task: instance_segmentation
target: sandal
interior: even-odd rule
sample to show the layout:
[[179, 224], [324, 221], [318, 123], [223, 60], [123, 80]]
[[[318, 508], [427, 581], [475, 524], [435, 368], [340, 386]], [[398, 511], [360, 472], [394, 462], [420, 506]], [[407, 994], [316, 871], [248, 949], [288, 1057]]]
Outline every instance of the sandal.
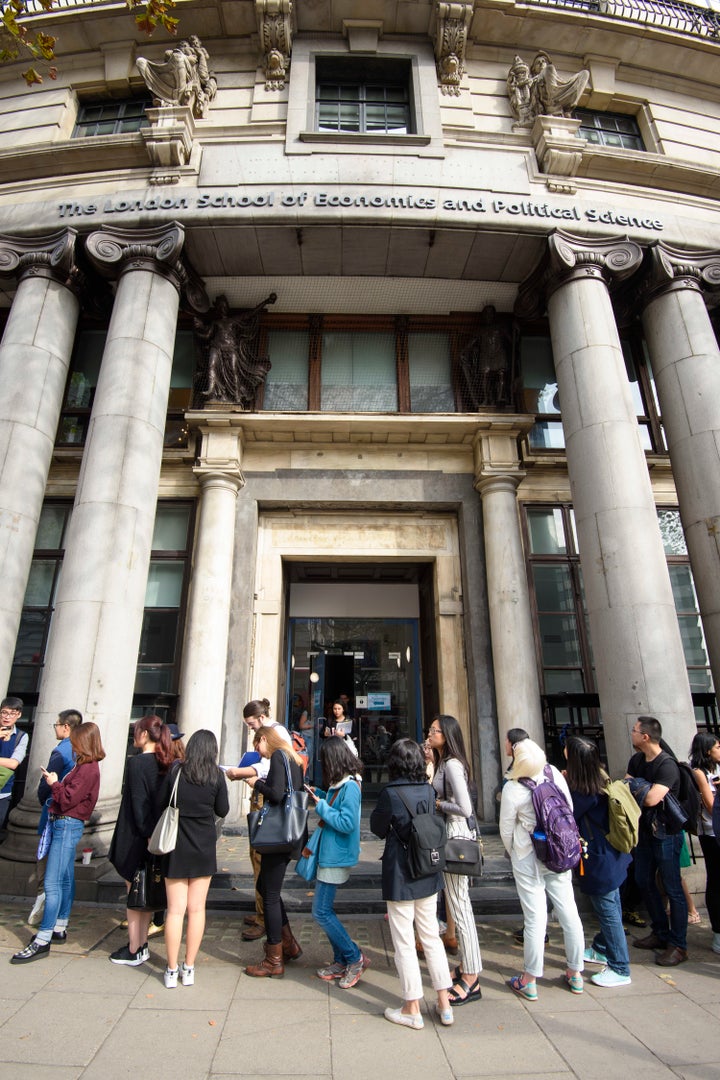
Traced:
[[536, 982], [535, 980], [523, 983], [522, 978], [522, 974], [518, 974], [508, 980], [508, 984], [512, 990], [520, 996], [527, 1000], [534, 1001], [538, 998]]
[[695, 925], [700, 925], [702, 921], [700, 913], [696, 911], [693, 915], [688, 915], [688, 923]]
[[480, 985], [477, 979], [471, 987], [467, 983], [462, 977], [457, 980], [457, 984], [464, 992], [464, 996], [460, 996], [456, 990], [454, 985], [449, 994], [450, 1005], [454, 1007], [463, 1005], [472, 1000], [479, 1000], [482, 996]]

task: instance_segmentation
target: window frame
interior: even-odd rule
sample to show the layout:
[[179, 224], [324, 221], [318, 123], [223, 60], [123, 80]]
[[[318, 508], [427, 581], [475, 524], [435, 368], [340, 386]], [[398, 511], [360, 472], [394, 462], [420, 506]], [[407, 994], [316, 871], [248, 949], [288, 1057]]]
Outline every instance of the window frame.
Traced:
[[[578, 130], [577, 137], [585, 140], [593, 147], [600, 147], [617, 152], [628, 150], [638, 153], [648, 152], [645, 143], [638, 118], [635, 114], [628, 112], [618, 112], [577, 107], [573, 112], [573, 118], [581, 121], [581, 126]], [[604, 118], [609, 122], [626, 121], [634, 126], [635, 132], [631, 134], [618, 131], [612, 132], [601, 125]], [[616, 134], [620, 139], [627, 137], [639, 140], [640, 146], [617, 146], [605, 141], [604, 135]], [[594, 141], [583, 135], [583, 129], [596, 131], [599, 135], [599, 141]], [[587, 123], [589, 119], [600, 122]]]
[[[117, 135], [135, 134], [142, 129], [151, 126], [145, 110], [153, 106], [152, 96], [148, 93], [141, 93], [122, 98], [103, 97], [99, 98], [82, 98], [78, 99], [76, 120], [70, 138], [74, 140], [83, 140], [91, 138], [105, 138]], [[118, 109], [122, 113], [113, 119], [113, 130], [109, 132], [97, 132], [87, 133], [81, 130], [82, 124], [91, 122], [82, 120], [84, 110], [98, 108], [111, 110]], [[122, 114], [127, 107], [139, 104], [144, 106], [143, 115], [138, 126], [126, 128], [123, 125], [126, 119]], [[95, 125], [110, 122], [99, 120], [95, 121]]]

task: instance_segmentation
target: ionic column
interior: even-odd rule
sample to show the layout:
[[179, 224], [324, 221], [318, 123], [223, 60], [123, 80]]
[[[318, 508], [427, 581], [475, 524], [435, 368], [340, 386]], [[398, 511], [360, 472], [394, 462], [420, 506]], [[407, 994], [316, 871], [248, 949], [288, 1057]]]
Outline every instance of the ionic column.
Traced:
[[518, 486], [524, 475], [517, 457], [517, 440], [522, 431], [518, 428], [513, 430], [480, 432], [475, 441], [475, 487], [481, 495], [489, 612], [500, 752], [502, 756], [506, 732], [513, 727], [525, 728], [533, 740], [544, 746], [543, 724], [534, 637], [516, 494]]
[[0, 347], [0, 581], [0, 691], [3, 695], [8, 684], [35, 541], [60, 414], [79, 312], [78, 290], [82, 280], [75, 264], [76, 230], [64, 230], [53, 235], [30, 238], [0, 236], [0, 275], [18, 277], [17, 289]]
[[237, 495], [245, 482], [241, 470], [242, 446], [242, 430], [221, 420], [201, 424], [202, 445], [198, 466], [194, 469], [201, 486], [198, 527], [195, 541], [179, 692], [178, 725], [187, 736], [199, 728], [212, 729], [221, 743], [233, 567]]
[[[185, 232], [178, 224], [145, 230], [101, 229], [86, 240], [87, 255], [101, 273], [119, 279], [93, 405], [46, 654], [29, 768], [31, 777], [44, 765], [53, 744], [51, 724], [59, 709], [74, 705], [99, 726], [107, 756], [103, 764], [100, 800], [93, 818], [91, 842], [99, 851], [106, 850], [113, 827], [121, 789], [158, 490], [180, 288], [187, 285], [188, 275], [180, 260]], [[33, 784], [13, 817], [16, 831], [33, 830], [38, 813]], [[3, 858], [22, 844], [10, 836]]]
[[720, 354], [703, 295], [703, 289], [720, 287], [720, 252], [687, 252], [658, 243], [653, 247], [647, 283], [647, 297], [642, 315], [644, 333], [650, 355], [693, 574], [715, 688], [720, 691]]
[[665, 735], [678, 754], [684, 754], [695, 728], [686, 666], [654, 501], [607, 283], [630, 274], [641, 262], [641, 247], [624, 239], [594, 240], [558, 232], [550, 236], [545, 285], [583, 578], [609, 763], [612, 773], [621, 774], [631, 753], [629, 732], [638, 714], [652, 714], [661, 721]]

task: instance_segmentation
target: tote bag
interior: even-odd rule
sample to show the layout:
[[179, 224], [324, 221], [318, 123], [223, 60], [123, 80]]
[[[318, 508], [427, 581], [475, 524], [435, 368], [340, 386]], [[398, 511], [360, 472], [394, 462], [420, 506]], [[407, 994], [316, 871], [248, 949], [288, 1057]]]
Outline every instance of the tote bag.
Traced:
[[286, 788], [282, 801], [278, 804], [265, 803], [261, 809], [252, 811], [247, 815], [249, 844], [258, 854], [290, 854], [298, 848], [307, 834], [308, 810], [308, 793], [293, 788], [287, 754], [278, 749], [275, 753], [281, 753], [286, 772]]
[[148, 842], [148, 851], [155, 855], [164, 855], [174, 850], [177, 843], [179, 820], [179, 810], [177, 806], [177, 794], [181, 768], [178, 766], [177, 775], [172, 790], [169, 804], [161, 815]]

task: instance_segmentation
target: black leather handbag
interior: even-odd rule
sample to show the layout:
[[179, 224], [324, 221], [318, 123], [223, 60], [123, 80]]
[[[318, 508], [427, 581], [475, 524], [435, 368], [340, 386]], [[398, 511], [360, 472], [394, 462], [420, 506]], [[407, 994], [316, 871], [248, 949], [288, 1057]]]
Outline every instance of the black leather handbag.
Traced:
[[247, 816], [249, 845], [260, 854], [292, 854], [303, 846], [307, 835], [308, 813], [308, 794], [304, 791], [293, 789], [288, 756], [280, 750], [286, 770], [286, 789], [282, 800], [278, 805], [265, 801], [261, 809], [252, 811]]
[[127, 908], [133, 910], [157, 911], [165, 908], [167, 904], [165, 882], [162, 872], [160, 859], [150, 855], [142, 866], [138, 868], [133, 876], [126, 904]]
[[483, 861], [482, 840], [462, 837], [449, 837], [445, 845], [445, 867], [443, 871], [447, 874], [480, 877], [482, 873]]

